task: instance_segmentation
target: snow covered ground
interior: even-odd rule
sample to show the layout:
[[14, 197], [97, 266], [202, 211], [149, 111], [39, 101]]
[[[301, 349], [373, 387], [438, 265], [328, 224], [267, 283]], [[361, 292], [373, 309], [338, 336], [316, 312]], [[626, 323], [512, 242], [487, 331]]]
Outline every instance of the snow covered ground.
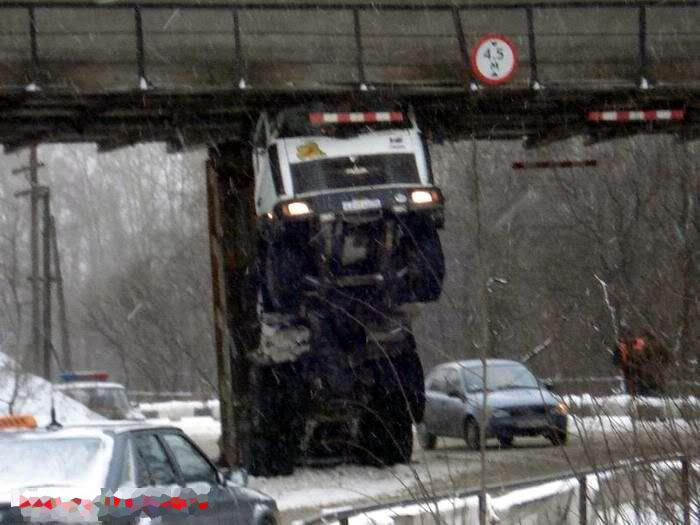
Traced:
[[[609, 517], [598, 517], [596, 521], [596, 525], [666, 525], [669, 523], [683, 523], [683, 512], [681, 507], [676, 505], [674, 508], [674, 515], [670, 518], [667, 516], [663, 516], [650, 509], [644, 509], [637, 512], [632, 504], [626, 503], [614, 509], [609, 509], [608, 512]], [[696, 504], [695, 508], [690, 517], [690, 525], [700, 525], [700, 509]]]
[[[13, 414], [28, 414], [34, 416], [39, 426], [46, 426], [51, 420], [50, 414], [52, 391], [51, 383], [38, 376], [27, 374], [14, 374], [14, 361], [4, 353], [0, 352], [0, 416], [9, 414], [9, 404], [13, 397], [16, 382], [19, 381], [19, 383], [13, 408]], [[53, 397], [57, 418], [62, 423], [81, 423], [89, 421], [104, 420], [105, 418], [91, 411], [80, 403], [57, 391], [53, 391]]]
[[676, 418], [680, 416], [681, 411], [691, 409], [694, 414], [700, 415], [700, 399], [693, 396], [681, 398], [638, 397], [635, 401], [629, 394], [620, 394], [605, 396], [592, 396], [588, 394], [580, 395], [564, 395], [564, 399], [573, 414], [581, 416], [603, 415], [608, 416], [628, 416], [635, 412], [643, 416], [648, 415], [653, 417], [658, 416], [669, 418]]
[[[487, 518], [490, 523], [517, 523], [523, 525], [538, 525], [542, 523], [579, 523], [579, 508], [580, 486], [577, 478], [570, 477], [509, 491], [496, 495], [487, 494]], [[609, 488], [624, 482], [629, 473], [625, 471], [606, 471], [586, 476], [588, 515], [593, 517], [596, 525], [654, 525], [683, 522], [683, 508], [678, 502], [646, 499], [643, 508], [636, 509], [624, 499], [619, 504], [609, 505], [617, 499], [602, 496], [602, 492], [609, 493]], [[349, 520], [350, 525], [386, 525], [437, 522], [437, 513], [442, 523], [461, 523], [465, 525], [478, 525], [478, 496], [469, 496], [462, 498], [445, 498], [426, 504], [413, 503], [389, 507], [353, 516]], [[657, 488], [664, 483], [663, 475], [680, 470], [680, 461], [662, 461], [649, 465], [657, 477]], [[692, 501], [690, 525], [698, 525], [699, 503]], [[332, 511], [325, 513], [329, 525], [337, 525], [338, 521], [333, 521]], [[632, 498], [628, 492], [621, 494], [622, 498]], [[652, 492], [653, 488], [648, 486], [640, 490]], [[598, 506], [607, 502], [605, 509]]]

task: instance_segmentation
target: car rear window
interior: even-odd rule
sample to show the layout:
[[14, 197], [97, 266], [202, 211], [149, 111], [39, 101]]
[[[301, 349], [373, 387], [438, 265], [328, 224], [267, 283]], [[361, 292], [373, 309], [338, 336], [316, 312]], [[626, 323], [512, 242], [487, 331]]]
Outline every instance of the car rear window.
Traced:
[[291, 170], [295, 193], [299, 194], [318, 191], [366, 186], [378, 186], [401, 183], [419, 183], [420, 180], [414, 154], [385, 154], [330, 158], [311, 161], [291, 165]]
[[106, 462], [101, 461], [99, 451], [104, 445], [100, 439], [92, 438], [68, 438], [66, 439], [3, 439], [0, 443], [0, 488], [25, 488], [47, 486], [102, 486], [107, 468]]

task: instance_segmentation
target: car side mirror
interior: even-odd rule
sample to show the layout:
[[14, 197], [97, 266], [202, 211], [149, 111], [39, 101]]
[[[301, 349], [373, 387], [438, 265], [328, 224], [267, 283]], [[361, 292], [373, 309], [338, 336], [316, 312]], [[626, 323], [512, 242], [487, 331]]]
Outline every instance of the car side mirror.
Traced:
[[550, 391], [554, 391], [554, 384], [552, 380], [551, 379], [541, 380], [542, 385], [544, 386], [546, 390]]
[[231, 483], [239, 486], [246, 487], [248, 483], [248, 472], [244, 469], [239, 469], [229, 470], [224, 473], [224, 480]]
[[448, 394], [449, 397], [456, 398], [461, 400], [463, 399], [463, 395], [457, 391], [450, 391]]

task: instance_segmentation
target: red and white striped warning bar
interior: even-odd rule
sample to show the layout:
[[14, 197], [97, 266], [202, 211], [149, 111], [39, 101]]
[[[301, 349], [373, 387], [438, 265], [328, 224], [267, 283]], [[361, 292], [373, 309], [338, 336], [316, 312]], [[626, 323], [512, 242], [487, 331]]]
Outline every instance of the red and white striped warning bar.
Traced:
[[634, 110], [612, 111], [594, 111], [588, 113], [588, 120], [594, 122], [619, 122], [642, 121], [676, 121], [683, 120], [685, 115], [685, 110]]
[[402, 112], [345, 112], [343, 113], [310, 113], [309, 116], [311, 124], [326, 124], [349, 123], [363, 123], [386, 122], [402, 122], [404, 118]]
[[527, 169], [565, 168], [586, 167], [593, 167], [597, 166], [597, 160], [591, 159], [589, 160], [576, 160], [554, 161], [539, 161], [527, 162], [517, 161], [512, 163], [512, 169], [516, 170]]

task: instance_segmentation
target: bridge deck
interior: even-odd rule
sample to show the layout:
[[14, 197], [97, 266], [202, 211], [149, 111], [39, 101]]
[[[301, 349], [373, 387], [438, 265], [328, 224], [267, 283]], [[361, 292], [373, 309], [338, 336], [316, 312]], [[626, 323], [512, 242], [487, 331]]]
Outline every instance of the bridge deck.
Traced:
[[[610, 107], [685, 109], [684, 129], [695, 122], [700, 80], [700, 9], [699, 1], [633, 1], [477, 3], [454, 5], [431, 1], [334, 4], [328, 0], [311, 3], [254, 2], [70, 1], [5, 1], [0, 7], [0, 142], [12, 147], [36, 140], [95, 140], [107, 144], [116, 141], [215, 139], [240, 133], [250, 120], [248, 113], [269, 105], [291, 103], [312, 96], [386, 96], [411, 101], [426, 120], [450, 116], [453, 122], [442, 130], [450, 136], [487, 130], [508, 137], [558, 128], [562, 133], [587, 127], [586, 111]], [[477, 91], [469, 60], [471, 47], [486, 33], [502, 33], [514, 42], [521, 58], [517, 72], [507, 85]], [[678, 123], [644, 124], [664, 130]]]

